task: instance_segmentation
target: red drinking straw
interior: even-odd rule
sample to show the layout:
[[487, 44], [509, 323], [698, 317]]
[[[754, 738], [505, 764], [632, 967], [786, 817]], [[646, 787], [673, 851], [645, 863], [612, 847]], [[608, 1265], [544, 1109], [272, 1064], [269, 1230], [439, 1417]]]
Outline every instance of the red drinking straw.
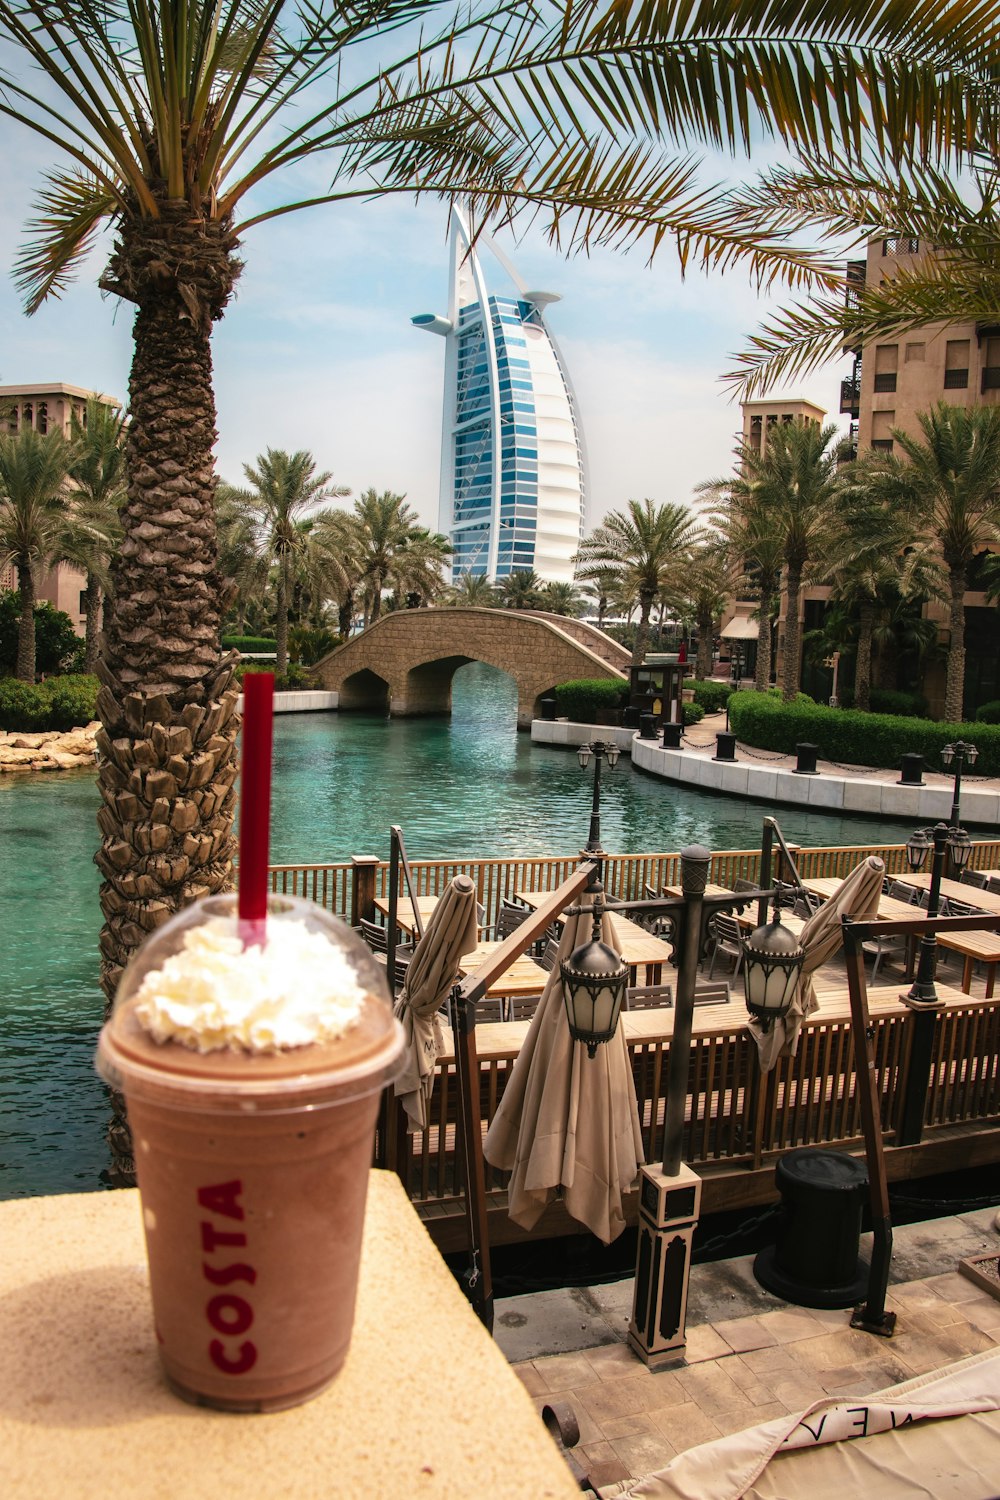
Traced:
[[248, 673], [243, 682], [244, 702], [240, 803], [238, 912], [245, 943], [264, 943], [266, 918], [273, 722], [274, 675], [270, 673]]

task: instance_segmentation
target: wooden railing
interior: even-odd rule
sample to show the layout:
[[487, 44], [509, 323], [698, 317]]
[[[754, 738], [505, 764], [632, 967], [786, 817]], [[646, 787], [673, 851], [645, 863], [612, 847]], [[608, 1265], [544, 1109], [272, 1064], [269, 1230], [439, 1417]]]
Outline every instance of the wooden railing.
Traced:
[[[815, 1016], [804, 1025], [795, 1057], [782, 1058], [769, 1074], [761, 1076], [755, 1045], [744, 1024], [730, 1014], [716, 1026], [707, 1012], [697, 1017], [691, 1049], [682, 1158], [696, 1170], [722, 1166], [753, 1168], [789, 1148], [810, 1145], [858, 1148], [862, 1133], [850, 1023], [845, 1000], [844, 1013], [830, 1018]], [[1000, 1001], [972, 1000], [961, 1004], [950, 1003], [939, 1015], [926, 1116], [926, 1129], [986, 1120], [1000, 1112]], [[453, 1059], [447, 1055], [439, 1061], [427, 1129], [412, 1136], [405, 1178], [413, 1201], [430, 1220], [461, 1197], [461, 1175], [455, 1161], [456, 1090]], [[628, 1039], [646, 1161], [662, 1159], [666, 1087], [671, 1041], [670, 1012], [663, 1021], [646, 1021], [646, 1034]], [[901, 1006], [874, 1011], [875, 1062], [884, 1142], [893, 1146], [905, 1082], [912, 1014]], [[481, 1027], [480, 1062], [481, 1123], [484, 1135], [496, 1114], [527, 1024]], [[486, 1164], [486, 1191], [496, 1200], [507, 1187], [507, 1174]]]
[[[418, 894], [440, 894], [458, 873], [474, 879], [478, 900], [486, 907], [486, 922], [492, 925], [502, 900], [511, 899], [516, 891], [554, 891], [576, 867], [578, 854], [538, 857], [410, 861]], [[371, 898], [388, 896], [388, 862], [363, 859], [324, 864], [271, 866], [271, 887], [274, 891], [305, 896], [350, 921], [355, 913], [369, 917]], [[680, 881], [680, 854], [675, 852], [606, 856], [605, 887], [611, 895], [623, 900], [642, 899], [646, 885], [657, 888]], [[905, 845], [874, 844], [862, 846], [804, 848], [795, 853], [801, 877], [844, 877], [867, 854], [882, 858], [889, 874], [906, 871]], [[760, 850], [714, 852], [709, 877], [713, 883], [730, 888], [737, 879], [756, 880], [759, 874]], [[975, 842], [970, 864], [985, 871], [1000, 871], [1000, 844], [1000, 840]]]

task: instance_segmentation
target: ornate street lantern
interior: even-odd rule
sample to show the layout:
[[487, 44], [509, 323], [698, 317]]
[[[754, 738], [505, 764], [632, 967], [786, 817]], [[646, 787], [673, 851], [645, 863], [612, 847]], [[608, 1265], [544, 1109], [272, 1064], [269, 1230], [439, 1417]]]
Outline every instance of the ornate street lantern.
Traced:
[[933, 847], [933, 840], [930, 829], [924, 827], [916, 830], [912, 833], [906, 844], [906, 855], [909, 868], [915, 872], [921, 870], [925, 863], [927, 855]]
[[571, 1037], [587, 1044], [588, 1057], [595, 1058], [598, 1045], [610, 1041], [616, 1032], [628, 982], [628, 970], [620, 954], [601, 940], [601, 926], [604, 909], [603, 892], [598, 888], [593, 904], [593, 929], [591, 939], [575, 948], [569, 957], [560, 963], [566, 1011]]
[[797, 937], [780, 922], [780, 894], [775, 899], [774, 913], [770, 922], [757, 927], [744, 942], [744, 986], [747, 1009], [761, 1024], [766, 1032], [774, 1021], [786, 1015], [792, 1003], [805, 955]]
[[948, 848], [951, 861], [955, 869], [960, 871], [967, 866], [972, 852], [972, 841], [967, 831], [963, 828], [958, 827], [950, 829], [948, 840]]

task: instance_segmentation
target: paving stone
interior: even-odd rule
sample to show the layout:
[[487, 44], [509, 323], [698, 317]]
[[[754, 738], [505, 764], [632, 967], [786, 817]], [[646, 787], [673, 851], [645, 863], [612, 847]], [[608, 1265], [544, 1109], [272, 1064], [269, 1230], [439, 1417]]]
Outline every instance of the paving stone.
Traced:
[[591, 1484], [600, 1489], [621, 1483], [633, 1477], [625, 1465], [615, 1456], [612, 1460], [587, 1465], [588, 1474]]
[[613, 1382], [595, 1380], [590, 1384], [573, 1387], [573, 1400], [582, 1403], [592, 1418], [601, 1426], [605, 1419], [633, 1415], [646, 1409], [639, 1387], [639, 1382], [629, 1380]]
[[656, 1430], [647, 1410], [636, 1414], [618, 1418], [607, 1418], [601, 1426], [603, 1437], [609, 1441], [649, 1433]]
[[534, 1360], [535, 1370], [544, 1382], [545, 1389], [550, 1392], [564, 1390], [588, 1384], [594, 1379], [593, 1367], [583, 1353], [562, 1354]]
[[937, 1276], [928, 1278], [925, 1284], [935, 1290], [938, 1294], [952, 1304], [960, 1305], [966, 1302], [973, 1301], [983, 1294], [971, 1279], [957, 1271], [953, 1271]]
[[662, 1433], [657, 1431], [647, 1434], [625, 1437], [613, 1441], [612, 1446], [616, 1455], [636, 1479], [664, 1468], [676, 1454], [674, 1447]]
[[[785, 1346], [777, 1346], [768, 1348], [746, 1351], [739, 1356], [739, 1360], [756, 1376], [778, 1375], [783, 1372], [795, 1371], [801, 1376], [803, 1368], [789, 1347]], [[815, 1336], [820, 1336], [818, 1328]]]
[[754, 1426], [788, 1414], [783, 1404], [775, 1402], [762, 1406], [755, 1407], [749, 1415], [736, 1411], [725, 1411], [713, 1415], [713, 1419], [717, 1424], [724, 1435], [740, 1431], [749, 1426]]
[[531, 1362], [516, 1364], [512, 1367], [529, 1393], [533, 1395], [544, 1395], [549, 1391], [544, 1380]]
[[650, 1420], [660, 1429], [675, 1449], [679, 1452], [719, 1436], [720, 1430], [715, 1421], [693, 1400], [680, 1405], [672, 1405], [652, 1409], [649, 1413]]
[[658, 1372], [647, 1372], [648, 1378], [637, 1388], [647, 1409], [657, 1408], [669, 1403], [680, 1404], [689, 1399], [675, 1371], [666, 1370]]
[[626, 1345], [615, 1343], [586, 1351], [586, 1358], [598, 1376], [606, 1380], [613, 1380], [638, 1377], [648, 1373], [647, 1368], [639, 1357]]
[[563, 1289], [497, 1300], [495, 1310], [494, 1339], [510, 1361], [520, 1361], [561, 1352], [568, 1352], [616, 1342], [617, 1334], [601, 1317], [595, 1315], [589, 1300], [581, 1302], [577, 1289]]
[[714, 1328], [735, 1353], [776, 1345], [778, 1341], [775, 1335], [763, 1322], [761, 1318], [750, 1316], [712, 1324]]
[[678, 1375], [681, 1384], [690, 1397], [714, 1418], [717, 1412], [741, 1408], [749, 1410], [752, 1404], [745, 1394], [724, 1368], [725, 1362], [715, 1362], [680, 1371]]
[[685, 1358], [687, 1365], [692, 1365], [700, 1362], [725, 1356], [731, 1353], [730, 1347], [714, 1329], [708, 1324], [687, 1329], [687, 1339]]
[[787, 1308], [762, 1314], [757, 1320], [773, 1337], [777, 1344], [791, 1343], [798, 1339], [817, 1336], [826, 1326], [807, 1309]]
[[819, 1371], [863, 1366], [874, 1362], [878, 1356], [877, 1345], [878, 1341], [874, 1336], [846, 1327], [835, 1332], [824, 1334], [817, 1338], [797, 1341], [792, 1347], [798, 1360], [808, 1369]]

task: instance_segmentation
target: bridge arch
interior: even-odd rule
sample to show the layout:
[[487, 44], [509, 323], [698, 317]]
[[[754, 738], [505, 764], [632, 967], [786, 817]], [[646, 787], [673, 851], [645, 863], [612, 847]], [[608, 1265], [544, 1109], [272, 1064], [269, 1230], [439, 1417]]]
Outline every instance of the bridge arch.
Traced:
[[317, 686], [339, 693], [341, 709], [371, 707], [376, 682], [387, 684], [389, 713], [399, 717], [451, 712], [451, 681], [459, 666], [476, 660], [504, 671], [516, 681], [518, 695], [517, 726], [526, 729], [539, 713], [539, 702], [560, 682], [582, 677], [624, 679], [625, 674], [598, 653], [605, 638], [594, 630], [593, 641], [579, 629], [565, 630], [552, 618], [521, 611], [433, 608], [391, 613], [323, 658], [312, 671]]

